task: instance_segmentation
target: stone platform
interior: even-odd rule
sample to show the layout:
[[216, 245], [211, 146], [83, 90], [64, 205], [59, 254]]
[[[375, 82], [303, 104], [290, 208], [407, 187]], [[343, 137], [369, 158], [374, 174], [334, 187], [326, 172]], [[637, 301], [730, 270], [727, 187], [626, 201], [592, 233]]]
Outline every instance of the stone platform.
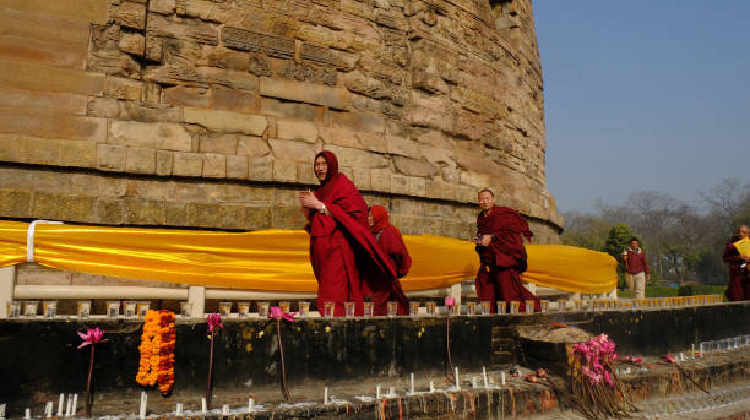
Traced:
[[[559, 410], [561, 403], [553, 391], [541, 385], [523, 383], [506, 372], [512, 366], [563, 366], [567, 356], [564, 344], [529, 340], [518, 333], [526, 328], [548, 328], [552, 322], [571, 324], [594, 334], [608, 333], [617, 344], [620, 354], [656, 356], [669, 352], [688, 352], [692, 344], [750, 333], [750, 325], [746, 321], [750, 304], [725, 304], [674, 309], [580, 313], [576, 312], [510, 316], [451, 317], [451, 349], [453, 364], [459, 368], [461, 390], [445, 380], [448, 375], [446, 352], [446, 317], [347, 319], [310, 318], [282, 324], [282, 339], [293, 406], [280, 405], [279, 372], [275, 322], [256, 318], [223, 320], [225, 327], [216, 339], [214, 362], [214, 408], [229, 403], [233, 408], [246, 406], [250, 395], [272, 412], [288, 418], [365, 417], [378, 413], [381, 418], [459, 413], [486, 412], [480, 418], [497, 418], [514, 413], [537, 413]], [[27, 407], [39, 415], [47, 401], [57, 401], [60, 392], [79, 394], [79, 413], [82, 409], [89, 350], [75, 350], [80, 340], [75, 332], [90, 327], [104, 327], [109, 342], [96, 348], [94, 415], [137, 412], [141, 389], [135, 381], [142, 323], [139, 319], [33, 319], [23, 318], [0, 321], [0, 375], [5, 379], [0, 386], [0, 404], [7, 403], [10, 418], [19, 418]], [[197, 410], [205, 390], [209, 345], [204, 321], [178, 318], [174, 393], [165, 399], [155, 390], [148, 390], [150, 410], [156, 413], [173, 412], [176, 401], [185, 403], [185, 410]], [[666, 366], [623, 378], [642, 399], [663, 398], [675, 392], [691, 391], [691, 383], [672, 367]], [[739, 349], [732, 355], [686, 364], [706, 386], [745, 381], [750, 363]], [[342, 404], [322, 406], [324, 387]], [[386, 395], [393, 386], [396, 396], [374, 402], [377, 384]], [[491, 389], [483, 389], [481, 374], [483, 366], [487, 371]], [[507, 373], [507, 386], [500, 387], [500, 371]], [[411, 395], [410, 373], [415, 377], [415, 394]], [[426, 394], [431, 380], [438, 392]], [[680, 383], [679, 389], [664, 385]]]

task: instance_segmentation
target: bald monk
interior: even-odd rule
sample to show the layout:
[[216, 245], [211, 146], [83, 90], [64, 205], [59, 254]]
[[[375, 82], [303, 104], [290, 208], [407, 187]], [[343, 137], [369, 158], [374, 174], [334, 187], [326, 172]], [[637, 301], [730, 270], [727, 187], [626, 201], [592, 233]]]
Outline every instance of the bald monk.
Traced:
[[[370, 218], [369, 222], [371, 231], [382, 251], [389, 259], [396, 271], [397, 277], [399, 279], [407, 275], [412, 264], [412, 260], [404, 243], [400, 231], [394, 226], [390, 224], [387, 211], [383, 206], [377, 205], [373, 205], [370, 209]], [[394, 288], [387, 284], [383, 284], [381, 290], [372, 290], [375, 311], [375, 315], [380, 316], [387, 314], [387, 301], [398, 301], [402, 295], [400, 281], [396, 280], [397, 283]], [[405, 314], [407, 309], [405, 304], [399, 306], [399, 314]]]
[[523, 302], [533, 302], [535, 312], [540, 310], [539, 299], [524, 287], [520, 279], [520, 274], [526, 271], [527, 265], [525, 248], [522, 237], [526, 237], [529, 242], [534, 234], [529, 230], [526, 220], [514, 209], [496, 206], [494, 193], [488, 189], [483, 189], [478, 195], [478, 200], [481, 211], [477, 218], [478, 234], [474, 241], [476, 245], [475, 249], [479, 256], [480, 265], [475, 284], [476, 292], [480, 301], [491, 301], [491, 312], [496, 312], [496, 301], [522, 301], [519, 311], [526, 311]]
[[[339, 172], [337, 158], [332, 152], [323, 151], [315, 156], [314, 172], [321, 185], [313, 192], [300, 192], [299, 197], [300, 203], [304, 210], [308, 223], [305, 228], [310, 236], [310, 259], [318, 285], [317, 307], [319, 311], [323, 311], [325, 302], [335, 302], [334, 316], [341, 316], [345, 315], [344, 302], [355, 302], [355, 314], [361, 316], [363, 312], [363, 296], [371, 288], [362, 281], [360, 274], [362, 267], [372, 272], [378, 273], [377, 280], [393, 288], [396, 281], [396, 271], [379, 248], [369, 230], [368, 223], [368, 208], [361, 194], [351, 181], [343, 174]], [[379, 284], [375, 284], [375, 288], [385, 288]]]

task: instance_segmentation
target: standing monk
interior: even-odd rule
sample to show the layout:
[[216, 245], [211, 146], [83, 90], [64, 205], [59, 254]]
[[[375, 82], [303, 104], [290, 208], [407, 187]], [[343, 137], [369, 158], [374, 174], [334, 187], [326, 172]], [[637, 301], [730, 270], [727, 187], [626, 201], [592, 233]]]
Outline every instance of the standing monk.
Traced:
[[638, 239], [634, 237], [630, 239], [630, 246], [623, 251], [623, 260], [625, 264], [626, 271], [625, 275], [627, 284], [629, 288], [631, 299], [645, 299], [645, 294], [646, 282], [651, 280], [650, 270], [645, 253], [639, 246]]
[[[412, 263], [411, 258], [403, 241], [400, 231], [389, 223], [387, 211], [385, 208], [379, 205], [375, 205], [370, 208], [370, 216], [369, 220], [371, 231], [382, 251], [389, 259], [396, 271], [397, 277], [399, 279], [407, 275]], [[387, 301], [399, 301], [403, 293], [401, 288], [400, 281], [396, 280], [396, 287], [391, 287], [387, 284], [381, 285], [380, 290], [372, 290], [375, 311], [375, 315], [381, 316], [386, 314], [386, 309]], [[406, 302], [399, 302], [399, 313], [403, 314], [407, 313]]]
[[723, 261], [728, 264], [729, 272], [729, 282], [725, 294], [728, 301], [738, 301], [750, 299], [750, 278], [748, 274], [748, 263], [750, 263], [750, 257], [742, 256], [736, 246], [736, 242], [750, 238], [750, 228], [746, 225], [740, 225], [737, 230], [735, 236], [726, 244], [723, 256]]
[[360, 267], [365, 266], [382, 274], [378, 277], [393, 287], [396, 277], [395, 271], [375, 242], [368, 229], [368, 208], [361, 194], [350, 180], [338, 171], [338, 162], [335, 155], [327, 150], [315, 155], [314, 166], [315, 174], [321, 185], [314, 193], [304, 192], [299, 194], [300, 203], [305, 212], [308, 222], [305, 228], [310, 235], [310, 259], [318, 285], [317, 308], [323, 310], [325, 302], [335, 302], [334, 316], [345, 315], [344, 302], [355, 302], [355, 314], [361, 315], [363, 311], [362, 304], [366, 286], [360, 278]]
[[[481, 211], [477, 218], [478, 236], [473, 240], [476, 244], [475, 250], [479, 255], [480, 265], [475, 284], [476, 292], [480, 301], [490, 301], [492, 313], [496, 311], [496, 301], [533, 301], [535, 312], [540, 310], [539, 299], [523, 286], [519, 276], [527, 269], [527, 258], [522, 236], [526, 237], [529, 242], [534, 234], [529, 230], [526, 220], [514, 209], [495, 206], [495, 195], [490, 189], [483, 189], [478, 195], [478, 200]], [[525, 312], [525, 305], [521, 305], [520, 310]]]

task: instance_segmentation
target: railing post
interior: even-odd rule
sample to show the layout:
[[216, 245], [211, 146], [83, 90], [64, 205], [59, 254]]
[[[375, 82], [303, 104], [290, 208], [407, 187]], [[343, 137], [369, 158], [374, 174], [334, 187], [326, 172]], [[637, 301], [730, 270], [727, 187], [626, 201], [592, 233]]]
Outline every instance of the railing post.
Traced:
[[461, 282], [451, 285], [450, 289], [449, 290], [449, 295], [455, 299], [456, 303], [456, 305], [460, 307], [461, 306], [462, 284]]
[[8, 317], [6, 302], [13, 300], [16, 278], [16, 267], [13, 266], [0, 268], [0, 319]]
[[188, 289], [188, 301], [191, 306], [191, 312], [190, 314], [191, 318], [203, 318], [205, 314], [205, 286], [190, 285]]
[[582, 300], [582, 296], [581, 293], [577, 292], [572, 292], [568, 294], [568, 300], [574, 301], [578, 300]]

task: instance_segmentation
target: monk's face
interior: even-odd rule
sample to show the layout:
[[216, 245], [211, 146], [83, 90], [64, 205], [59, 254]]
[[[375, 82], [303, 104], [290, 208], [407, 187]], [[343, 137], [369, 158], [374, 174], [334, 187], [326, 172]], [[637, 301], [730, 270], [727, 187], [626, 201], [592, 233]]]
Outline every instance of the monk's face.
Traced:
[[750, 228], [746, 225], [741, 225], [740, 227], [739, 225], [737, 232], [737, 236], [740, 238], [750, 238]]
[[320, 182], [325, 181], [327, 174], [327, 170], [328, 168], [326, 159], [322, 156], [320, 156], [315, 159], [314, 164], [314, 171], [316, 176]]
[[630, 244], [630, 248], [634, 250], [638, 248], [638, 241], [631, 241]]
[[495, 199], [493, 195], [489, 192], [485, 191], [480, 193], [478, 197], [478, 203], [481, 210], [486, 211], [490, 210], [495, 204]]

